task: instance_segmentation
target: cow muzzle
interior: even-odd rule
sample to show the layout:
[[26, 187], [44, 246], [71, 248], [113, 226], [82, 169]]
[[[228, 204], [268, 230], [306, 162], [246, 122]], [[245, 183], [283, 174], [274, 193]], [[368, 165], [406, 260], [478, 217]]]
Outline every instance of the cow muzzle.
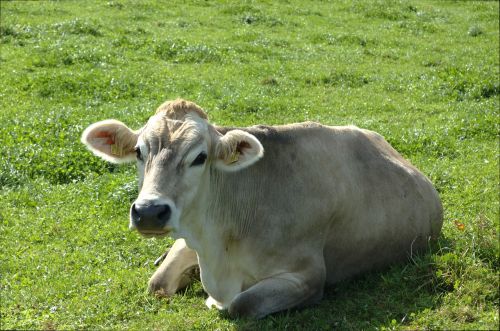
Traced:
[[155, 200], [140, 200], [133, 203], [130, 210], [130, 228], [132, 229], [136, 228], [140, 233], [146, 236], [156, 236], [165, 234], [170, 231], [167, 225], [171, 217], [172, 211], [172, 207], [166, 202]]

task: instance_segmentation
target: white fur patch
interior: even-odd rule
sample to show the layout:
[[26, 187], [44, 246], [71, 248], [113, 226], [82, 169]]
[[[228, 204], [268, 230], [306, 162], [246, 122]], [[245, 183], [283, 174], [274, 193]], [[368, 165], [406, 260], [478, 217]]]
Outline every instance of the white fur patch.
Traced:
[[224, 309], [223, 305], [210, 296], [209, 296], [207, 300], [206, 299], [205, 304], [209, 309], [214, 308], [219, 309], [217, 310], [222, 310]]

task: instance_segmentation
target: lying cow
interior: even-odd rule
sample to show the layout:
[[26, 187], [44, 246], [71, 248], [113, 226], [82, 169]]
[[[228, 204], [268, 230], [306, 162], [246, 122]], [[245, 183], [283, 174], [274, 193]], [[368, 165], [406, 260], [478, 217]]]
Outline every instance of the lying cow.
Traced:
[[136, 229], [146, 237], [169, 235], [177, 239], [165, 260], [150, 281], [150, 288], [170, 295], [189, 282], [188, 271], [199, 265], [202, 284], [208, 294], [207, 305], [228, 310], [231, 316], [260, 318], [271, 313], [316, 302], [322, 297], [325, 283], [331, 284], [362, 272], [406, 259], [413, 252], [427, 248], [429, 240], [438, 237], [442, 224], [442, 207], [437, 193], [428, 179], [400, 155], [377, 133], [353, 127], [330, 127], [310, 122], [280, 126], [257, 126], [245, 128], [217, 127], [209, 123], [203, 109], [183, 99], [164, 103], [141, 130], [133, 131], [117, 120], [107, 120], [90, 125], [83, 134], [82, 141], [92, 152], [106, 160], [117, 163], [137, 161], [140, 193], [130, 210], [130, 229]]

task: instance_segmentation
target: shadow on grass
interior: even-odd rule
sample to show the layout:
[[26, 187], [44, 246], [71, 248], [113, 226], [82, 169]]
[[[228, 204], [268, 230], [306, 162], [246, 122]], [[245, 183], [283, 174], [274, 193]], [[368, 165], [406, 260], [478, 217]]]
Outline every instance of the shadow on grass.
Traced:
[[[450, 247], [451, 242], [445, 238], [441, 238], [438, 244], [439, 248], [434, 248], [431, 253], [413, 256], [408, 263], [395, 265], [379, 272], [372, 272], [325, 288], [324, 298], [319, 304], [299, 310], [295, 309], [274, 314], [257, 321], [245, 319], [233, 320], [236, 330], [329, 330], [333, 329], [350, 330], [370, 329], [408, 324], [411, 320], [413, 315], [426, 309], [433, 310], [441, 305], [443, 293], [454, 290], [442, 282], [436, 275], [437, 268], [435, 262], [435, 256], [446, 253]], [[220, 318], [229, 319], [227, 313], [221, 312]]]

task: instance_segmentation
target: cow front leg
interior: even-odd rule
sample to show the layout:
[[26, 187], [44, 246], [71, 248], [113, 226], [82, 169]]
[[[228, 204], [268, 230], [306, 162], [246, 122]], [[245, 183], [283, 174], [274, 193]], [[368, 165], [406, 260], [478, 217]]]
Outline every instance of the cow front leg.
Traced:
[[230, 304], [228, 311], [231, 317], [261, 318], [269, 314], [295, 307], [299, 307], [317, 302], [322, 298], [325, 280], [325, 271], [323, 266], [322, 270], [317, 270], [313, 273], [309, 272], [301, 273], [284, 273], [263, 280], [236, 296]]
[[196, 252], [188, 247], [184, 239], [177, 239], [160, 266], [153, 275], [149, 281], [148, 288], [151, 293], [163, 296], [171, 296], [181, 289], [185, 287], [191, 283], [194, 277], [195, 272], [198, 267], [198, 261]]

